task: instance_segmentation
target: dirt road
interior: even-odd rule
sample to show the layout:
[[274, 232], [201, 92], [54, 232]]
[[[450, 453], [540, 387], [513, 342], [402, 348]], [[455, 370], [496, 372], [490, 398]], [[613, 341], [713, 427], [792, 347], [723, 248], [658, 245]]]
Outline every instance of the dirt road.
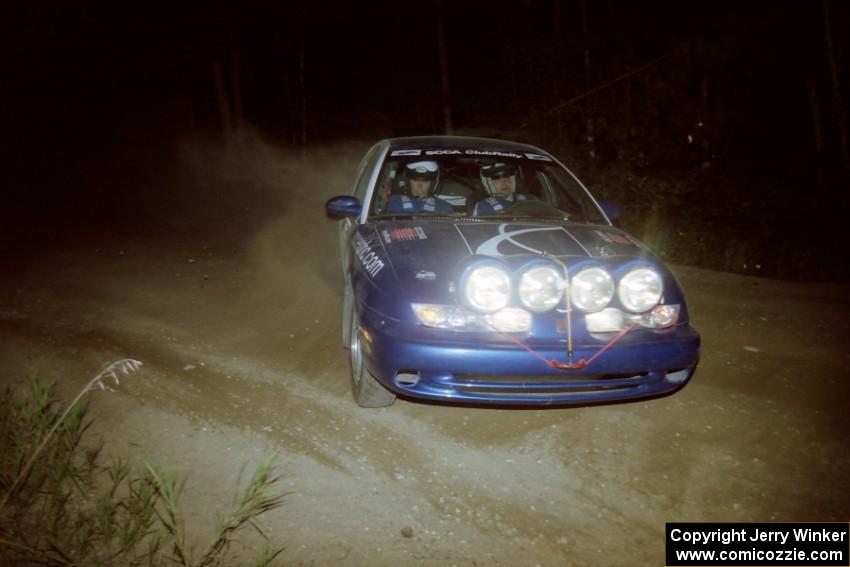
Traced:
[[846, 521], [850, 513], [847, 400], [850, 393], [850, 289], [838, 285], [786, 283], [677, 267], [696, 325], [703, 337], [702, 362], [692, 383], [672, 397], [637, 403], [573, 409], [525, 410], [469, 409], [398, 401], [390, 409], [358, 409], [349, 394], [347, 356], [339, 344], [340, 281], [334, 223], [324, 217], [323, 201], [331, 195], [347, 191], [362, 147], [337, 147], [300, 159], [260, 146], [236, 156], [189, 143], [170, 156], [181, 181], [155, 167], [145, 181], [171, 187], [154, 200], [139, 198], [109, 221], [56, 229], [34, 227], [4, 245], [6, 264], [0, 284], [0, 358], [3, 383], [21, 383], [34, 371], [58, 381], [65, 396], [74, 393], [105, 363], [128, 356], [144, 362], [142, 373], [124, 380], [115, 392], [95, 393], [91, 408], [109, 452], [151, 462], [187, 476], [185, 510], [200, 541], [231, 496], [242, 465], [270, 449], [278, 454], [288, 494], [284, 508], [265, 514], [264, 525], [273, 540], [286, 545], [285, 562], [296, 565], [663, 565], [664, 521]]

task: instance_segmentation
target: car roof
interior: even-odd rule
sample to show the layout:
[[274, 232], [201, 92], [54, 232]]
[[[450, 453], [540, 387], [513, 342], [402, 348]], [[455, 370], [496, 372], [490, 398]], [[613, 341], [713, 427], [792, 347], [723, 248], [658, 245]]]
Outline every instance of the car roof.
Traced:
[[440, 150], [455, 149], [463, 151], [468, 149], [507, 152], [515, 152], [548, 153], [534, 146], [507, 140], [464, 136], [422, 136], [391, 138], [386, 140], [389, 144], [389, 150], [414, 150], [418, 149], [429, 150]]

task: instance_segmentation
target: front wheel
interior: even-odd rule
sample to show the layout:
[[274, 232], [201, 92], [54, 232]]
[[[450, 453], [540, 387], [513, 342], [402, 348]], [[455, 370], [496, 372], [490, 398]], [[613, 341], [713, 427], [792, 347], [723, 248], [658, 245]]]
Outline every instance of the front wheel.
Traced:
[[354, 303], [353, 294], [353, 290], [351, 284], [346, 279], [344, 286], [342, 308], [342, 344], [343, 348], [349, 348], [350, 342], [351, 320], [354, 313], [353, 307]]
[[395, 394], [388, 390], [369, 372], [364, 363], [362, 349], [362, 331], [359, 324], [359, 320], [353, 300], [348, 315], [350, 324], [349, 331], [349, 349], [351, 368], [351, 386], [354, 399], [359, 406], [368, 408], [385, 407], [391, 405], [396, 398]]

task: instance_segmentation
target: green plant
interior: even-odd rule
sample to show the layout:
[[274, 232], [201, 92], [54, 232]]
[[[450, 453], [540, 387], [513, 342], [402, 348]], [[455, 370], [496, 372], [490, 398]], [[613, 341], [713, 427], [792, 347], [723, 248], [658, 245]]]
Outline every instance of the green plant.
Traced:
[[[52, 424], [17, 475], [14, 482], [0, 501], [0, 512], [9, 498], [15, 491], [20, 483], [27, 477], [33, 464], [50, 441], [60, 426], [64, 427], [67, 440], [74, 440], [77, 444], [87, 426], [80, 431], [82, 412], [78, 403], [93, 387], [99, 387], [103, 390], [109, 388], [104, 383], [104, 379], [111, 378], [117, 386], [119, 383], [118, 372], [126, 375], [139, 369], [143, 363], [132, 359], [122, 359], [108, 365], [83, 387], [74, 399], [58, 417], [52, 416], [49, 410], [53, 403], [53, 390], [45, 389], [33, 379], [32, 388], [34, 408], [38, 416], [51, 417]], [[44, 421], [40, 420], [36, 425], [42, 425]]]
[[0, 399], [0, 489], [3, 495], [0, 505], [0, 564], [77, 565], [157, 565], [210, 566], [233, 562], [227, 553], [236, 533], [245, 526], [253, 526], [267, 542], [255, 560], [258, 565], [273, 565], [283, 547], [271, 547], [255, 521], [259, 515], [282, 504], [283, 495], [276, 491], [273, 459], [264, 458], [215, 533], [211, 543], [197, 561], [193, 557], [178, 503], [183, 482], [147, 463], [143, 471], [137, 472], [122, 458], [102, 467], [97, 460], [102, 446], [87, 447], [84, 436], [93, 421], [86, 417], [88, 406], [84, 396], [95, 387], [110, 388], [104, 381], [110, 379], [117, 385], [120, 374], [130, 374], [138, 370], [142, 363], [127, 359], [110, 364], [95, 376], [63, 410], [57, 402], [54, 386], [45, 386], [33, 376], [26, 396], [18, 396], [8, 387]]
[[[265, 535], [255, 522], [256, 518], [265, 512], [278, 507], [282, 504], [283, 495], [273, 488], [280, 478], [274, 475], [274, 464], [272, 458], [267, 456], [259, 462], [252, 477], [236, 502], [233, 509], [220, 523], [212, 542], [197, 561], [193, 560], [191, 551], [186, 542], [185, 532], [179, 510], [178, 497], [182, 487], [170, 475], [156, 471], [151, 465], [147, 464], [147, 471], [157, 488], [161, 504], [155, 508], [159, 521], [171, 540], [173, 553], [180, 565], [195, 565], [202, 567], [217, 565], [222, 554], [228, 549], [235, 533], [245, 526], [250, 525], [269, 543]], [[271, 549], [267, 546], [261, 550], [261, 555], [256, 562], [261, 565], [270, 565], [284, 548]]]

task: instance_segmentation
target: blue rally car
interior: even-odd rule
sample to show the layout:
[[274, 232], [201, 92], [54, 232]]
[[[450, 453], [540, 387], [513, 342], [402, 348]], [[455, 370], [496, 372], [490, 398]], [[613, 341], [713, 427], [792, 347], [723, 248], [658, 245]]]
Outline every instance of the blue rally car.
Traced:
[[698, 360], [700, 337], [689, 321], [683, 292], [668, 268], [640, 242], [612, 225], [604, 211], [575, 176], [553, 156], [533, 146], [494, 139], [440, 136], [386, 139], [373, 146], [360, 164], [353, 195], [330, 198], [325, 206], [329, 215], [340, 218], [340, 248], [344, 276], [343, 343], [350, 351], [352, 392], [357, 403], [365, 407], [389, 406], [399, 394], [409, 398], [473, 404], [520, 405], [575, 405], [662, 395], [679, 389], [692, 377]]

